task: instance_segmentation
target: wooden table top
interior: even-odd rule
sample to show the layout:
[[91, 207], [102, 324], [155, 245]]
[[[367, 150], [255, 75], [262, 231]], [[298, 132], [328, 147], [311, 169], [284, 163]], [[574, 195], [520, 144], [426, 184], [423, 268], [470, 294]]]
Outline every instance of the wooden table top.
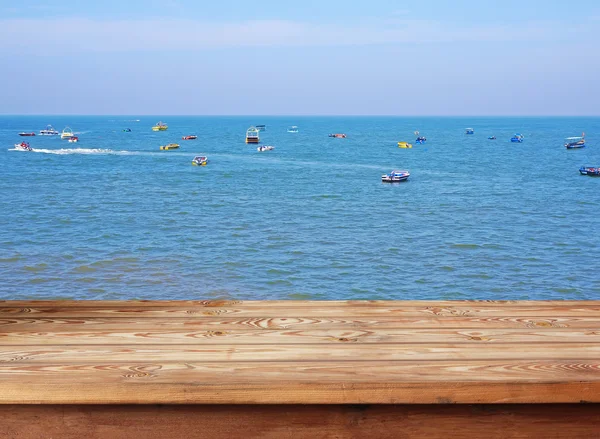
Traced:
[[546, 403], [600, 402], [600, 301], [541, 302], [537, 301], [499, 302], [472, 301], [432, 302], [408, 301], [126, 301], [0, 301], [0, 403], [5, 404], [198, 404], [315, 404]]

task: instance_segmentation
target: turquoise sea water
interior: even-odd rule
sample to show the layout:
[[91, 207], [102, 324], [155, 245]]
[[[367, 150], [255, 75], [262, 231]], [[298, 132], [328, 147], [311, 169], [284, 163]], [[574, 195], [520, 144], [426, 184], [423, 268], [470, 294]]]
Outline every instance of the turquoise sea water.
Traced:
[[[600, 166], [600, 118], [404, 118], [382, 117], [262, 117], [0, 116], [0, 298], [167, 299], [230, 297], [246, 299], [600, 299], [600, 179], [579, 176], [580, 165]], [[71, 144], [54, 137], [19, 138], [18, 131], [39, 131], [49, 123], [60, 131], [67, 125], [80, 134], [80, 143]], [[267, 124], [261, 143], [275, 145], [274, 151], [260, 153], [244, 142], [245, 129], [254, 124]], [[395, 168], [408, 169], [412, 175], [406, 184], [381, 184], [381, 174]], [[578, 135], [585, 130], [588, 146], [580, 150], [565, 150], [564, 137]], [[398, 140], [414, 141], [415, 129], [428, 138], [427, 144], [404, 150], [396, 147]], [[34, 153], [13, 151], [13, 144], [29, 139]], [[201, 153], [211, 160], [206, 167], [191, 167], [191, 159]], [[167, 132], [151, 132], [151, 126], [160, 119], [170, 125]], [[161, 152], [158, 145], [180, 142], [181, 150]], [[508, 141], [516, 131], [526, 135], [522, 145]], [[181, 135], [198, 134], [198, 141], [181, 141]], [[329, 133], [347, 133], [347, 139], [328, 138]], [[289, 125], [299, 126], [298, 134], [286, 133]], [[466, 136], [463, 129], [473, 126], [475, 135]]]

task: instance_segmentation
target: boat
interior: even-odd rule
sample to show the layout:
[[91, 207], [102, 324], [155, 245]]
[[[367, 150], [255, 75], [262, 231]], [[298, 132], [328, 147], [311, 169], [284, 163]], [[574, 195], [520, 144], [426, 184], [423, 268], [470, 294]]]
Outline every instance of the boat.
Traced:
[[31, 132], [27, 133], [26, 132], [23, 132], [19, 133], [19, 136], [25, 136], [29, 137], [30, 136], [34, 136], [36, 135], [35, 132]]
[[465, 130], [465, 134], [470, 135], [474, 134], [474, 129], [472, 128], [466, 128]]
[[258, 129], [260, 131], [265, 131], [266, 129], [266, 125], [256, 125], [256, 129]]
[[125, 128], [127, 129], [123, 129], [122, 131], [125, 132], [129, 132], [133, 131], [129, 128]]
[[24, 142], [24, 141], [22, 142], [14, 145], [15, 147], [15, 149], [23, 151], [32, 151], [32, 149], [29, 144], [28, 142]]
[[297, 126], [290, 126], [289, 128], [288, 126], [287, 132], [290, 133], [298, 133], [299, 131]]
[[206, 166], [208, 160], [206, 156], [197, 156], [193, 158], [192, 163], [195, 166]]
[[397, 144], [399, 148], [412, 148], [412, 144], [410, 144], [407, 142], [398, 142]]
[[74, 134], [71, 128], [67, 127], [65, 127], [62, 132], [61, 137], [61, 139], [69, 139], [74, 136]]
[[514, 143], [522, 143], [524, 139], [524, 136], [518, 133], [517, 133], [509, 140]]
[[275, 147], [273, 146], [267, 145], [265, 146], [261, 146], [257, 147], [257, 151], [262, 152], [267, 151], [274, 150]]
[[407, 180], [410, 175], [409, 171], [403, 170], [394, 170], [390, 172], [390, 173], [382, 175], [382, 182], [388, 182], [392, 183], [397, 182], [402, 182]]
[[78, 137], [76, 136], [74, 136], [70, 138], [69, 137], [68, 142], [73, 143], [74, 143], [78, 142]]
[[415, 136], [419, 136], [420, 134], [418, 130], [415, 130], [414, 133]]
[[177, 149], [181, 146], [180, 145], [175, 143], [171, 143], [163, 146], [160, 146], [160, 150], [172, 150]]
[[57, 135], [61, 134], [50, 125], [47, 125], [45, 129], [41, 130], [40, 131], [40, 135], [50, 135], [48, 136]]
[[347, 136], [346, 134], [340, 133], [337, 133], [333, 134], [329, 134], [328, 137], [337, 138], [346, 138]]
[[193, 140], [197, 139], [197, 136], [195, 135], [191, 135], [187, 136], [183, 136], [182, 139], [183, 140]]
[[419, 136], [419, 138], [418, 136], [415, 142], [418, 144], [423, 144], [425, 143], [427, 139], [423, 136]]
[[247, 144], [251, 143], [255, 144], [259, 143], [260, 139], [259, 135], [259, 131], [256, 127], [252, 126], [246, 131], [246, 142]]
[[496, 140], [496, 136], [489, 136], [488, 139], [491, 140]]
[[579, 170], [580, 174], [589, 176], [600, 177], [600, 167], [586, 167], [582, 166]]
[[168, 125], [165, 124], [160, 121], [156, 123], [156, 125], [152, 127], [152, 130], [155, 131], [165, 131], [168, 129]]
[[564, 146], [568, 149], [574, 149], [581, 148], [585, 147], [585, 132], [584, 134], [583, 132], [581, 137], [569, 137], [565, 139], [565, 143]]

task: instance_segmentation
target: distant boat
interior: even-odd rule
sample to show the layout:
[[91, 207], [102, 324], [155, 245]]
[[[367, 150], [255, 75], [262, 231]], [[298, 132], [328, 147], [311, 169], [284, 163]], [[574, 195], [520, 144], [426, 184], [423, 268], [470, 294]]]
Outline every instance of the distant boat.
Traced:
[[73, 137], [75, 135], [70, 127], [65, 127], [62, 132], [61, 137], [61, 139], [69, 139]]
[[76, 143], [78, 142], [78, 138], [77, 136], [73, 136], [68, 139], [68, 142], [72, 143]]
[[262, 124], [264, 125], [256, 125], [256, 129], [258, 129], [260, 131], [265, 131], [266, 129], [266, 125]]
[[415, 142], [418, 144], [422, 144], [426, 143], [426, 139], [427, 140], [424, 136], [421, 136], [417, 137], [417, 138]]
[[156, 125], [152, 127], [152, 130], [155, 131], [165, 131], [168, 129], [168, 125], [165, 124], [160, 121], [156, 124]]
[[180, 145], [175, 143], [171, 143], [163, 146], [160, 146], [160, 150], [172, 150], [177, 149], [181, 146]]
[[472, 128], [466, 128], [465, 130], [465, 134], [470, 135], [474, 134], [474, 129]]
[[274, 150], [275, 147], [274, 146], [266, 145], [265, 146], [261, 146], [257, 147], [257, 151], [262, 152], [267, 151]]
[[340, 133], [337, 133], [333, 134], [329, 134], [328, 137], [337, 138], [346, 138], [347, 136], [346, 134]]
[[259, 130], [255, 127], [253, 126], [249, 128], [248, 128], [246, 132], [246, 143], [249, 144], [256, 144], [260, 142]]
[[47, 125], [46, 129], [40, 130], [40, 135], [48, 135], [50, 136], [57, 135], [61, 134], [50, 125]]
[[298, 127], [296, 126], [290, 126], [289, 128], [288, 126], [287, 132], [290, 133], [298, 133], [299, 131]]
[[133, 131], [129, 128], [125, 128], [127, 129], [123, 129], [122, 131], [125, 132], [129, 132]]
[[18, 144], [13, 145], [15, 146], [15, 149], [22, 151], [32, 151], [32, 149], [29, 144], [28, 142], [22, 142]]
[[407, 142], [398, 142], [397, 144], [399, 148], [412, 148], [412, 144], [410, 144]]
[[189, 136], [184, 136], [183, 135], [182, 140], [193, 140], [197, 139], [197, 136], [195, 135], [187, 135]]
[[579, 170], [580, 174], [583, 175], [591, 176], [596, 177], [600, 177], [600, 167], [586, 167], [582, 166]]
[[34, 136], [36, 135], [35, 132], [31, 132], [27, 133], [26, 132], [22, 132], [18, 134], [20, 135], [18, 136]]
[[193, 158], [192, 163], [195, 166], [206, 166], [208, 160], [206, 156], [197, 156]]
[[524, 136], [521, 134], [517, 133], [509, 140], [514, 143], [522, 143], [524, 139]]
[[581, 148], [585, 147], [585, 132], [584, 134], [583, 132], [581, 137], [569, 137], [565, 139], [565, 142], [564, 146], [568, 149], [572, 149]]
[[488, 139], [491, 140], [496, 140], [496, 136], [489, 136]]
[[407, 180], [410, 175], [409, 171], [403, 170], [394, 170], [390, 172], [390, 173], [382, 175], [382, 182], [388, 182], [392, 183], [397, 182], [402, 182]]

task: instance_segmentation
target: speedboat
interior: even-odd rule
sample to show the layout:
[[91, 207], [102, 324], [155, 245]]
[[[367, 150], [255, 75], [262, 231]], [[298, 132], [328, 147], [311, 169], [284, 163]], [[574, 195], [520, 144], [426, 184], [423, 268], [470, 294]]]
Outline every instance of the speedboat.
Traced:
[[25, 133], [27, 132], [23, 132], [19, 133], [19, 136], [34, 136], [36, 135], [35, 132]]
[[584, 134], [583, 132], [581, 137], [569, 137], [565, 139], [565, 143], [564, 146], [568, 149], [574, 149], [581, 148], [585, 147], [585, 132]]
[[187, 136], [183, 136], [182, 139], [183, 140], [193, 140], [197, 139], [197, 136], [195, 135], [191, 135]]
[[275, 147], [273, 146], [268, 145], [264, 146], [261, 146], [257, 147], [257, 151], [261, 152], [273, 150]]
[[74, 143], [78, 142], [78, 137], [76, 136], [74, 136], [70, 138], [69, 137], [68, 142], [73, 143]]
[[206, 166], [208, 160], [206, 156], [197, 156], [193, 158], [192, 163], [195, 166]]
[[423, 136], [419, 136], [419, 138], [418, 136], [415, 142], [418, 144], [423, 144], [425, 143], [427, 139]]
[[290, 126], [289, 128], [288, 126], [287, 132], [290, 133], [298, 133], [299, 131], [298, 127], [296, 126]]
[[496, 136], [489, 136], [488, 139], [491, 140], [496, 140]]
[[160, 121], [156, 124], [156, 125], [152, 127], [152, 130], [155, 131], [165, 131], [168, 129], [168, 125], [165, 124]]
[[580, 174], [589, 176], [600, 177], [600, 167], [586, 167], [582, 166], [579, 170]]
[[46, 129], [40, 130], [40, 135], [57, 135], [61, 134], [50, 125], [47, 125]]
[[67, 127], [65, 127], [61, 135], [61, 139], [69, 139], [73, 137], [74, 135], [74, 134], [71, 128]]
[[259, 131], [256, 127], [252, 126], [246, 130], [246, 144], [251, 144], [249, 143], [255, 144], [259, 143], [260, 140]]
[[180, 145], [175, 143], [171, 143], [163, 146], [160, 146], [160, 150], [172, 150], [177, 149], [181, 146]]
[[256, 125], [256, 129], [258, 129], [260, 131], [265, 131], [266, 129], [266, 125], [262, 124], [263, 125]]
[[517, 133], [511, 138], [511, 142], [516, 143], [522, 143], [524, 139], [524, 136], [518, 133]]
[[391, 182], [389, 183], [398, 182], [402, 182], [407, 180], [410, 175], [409, 171], [403, 170], [394, 170], [390, 172], [390, 173], [382, 175], [382, 182]]
[[469, 135], [474, 134], [474, 129], [472, 128], [466, 128], [465, 130], [465, 134]]
[[340, 133], [336, 133], [334, 134], [330, 134], [327, 136], [334, 138], [346, 138], [347, 136], [346, 134]]
[[398, 142], [397, 144], [399, 148], [412, 148], [412, 144], [410, 144], [407, 142]]
[[28, 142], [22, 142], [18, 144], [13, 145], [15, 146], [15, 149], [23, 151], [32, 151], [32, 149], [29, 144]]

